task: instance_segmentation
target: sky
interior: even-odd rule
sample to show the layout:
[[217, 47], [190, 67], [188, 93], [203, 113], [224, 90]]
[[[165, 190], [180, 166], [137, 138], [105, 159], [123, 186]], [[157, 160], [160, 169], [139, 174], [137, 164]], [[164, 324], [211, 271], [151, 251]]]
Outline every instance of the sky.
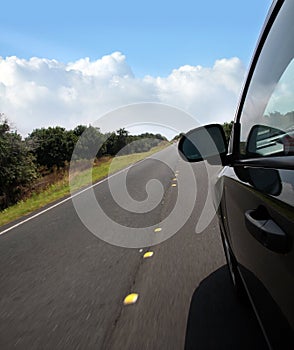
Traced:
[[182, 109], [194, 116], [201, 123], [231, 121], [233, 117], [241, 87], [258, 37], [272, 0], [224, 1], [190, 1], [172, 2], [151, 0], [147, 2], [119, 1], [102, 2], [85, 0], [81, 2], [57, 1], [44, 2], [28, 0], [24, 1], [4, 2], [1, 7], [0, 20], [0, 112], [4, 113], [22, 135], [26, 135], [36, 128], [59, 125], [70, 128], [80, 124], [87, 124], [110, 111], [132, 103], [151, 102], [167, 104]]

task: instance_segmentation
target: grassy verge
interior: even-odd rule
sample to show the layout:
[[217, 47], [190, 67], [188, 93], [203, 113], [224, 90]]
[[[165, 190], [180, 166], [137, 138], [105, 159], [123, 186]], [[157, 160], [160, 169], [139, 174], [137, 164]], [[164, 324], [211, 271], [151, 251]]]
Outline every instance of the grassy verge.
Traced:
[[[0, 226], [10, 222], [30, 213], [70, 194], [70, 189], [68, 179], [68, 174], [64, 178], [51, 185], [45, 190], [39, 193], [33, 193], [29, 198], [14, 205], [0, 212]], [[169, 145], [169, 142], [153, 148], [147, 152], [139, 153], [111, 158], [95, 167], [88, 169], [78, 173], [75, 177], [74, 184], [74, 190], [78, 190], [78, 189], [107, 177], [107, 175], [122, 169], [143, 159], [163, 149]], [[92, 172], [92, 178], [91, 175], [91, 170]]]

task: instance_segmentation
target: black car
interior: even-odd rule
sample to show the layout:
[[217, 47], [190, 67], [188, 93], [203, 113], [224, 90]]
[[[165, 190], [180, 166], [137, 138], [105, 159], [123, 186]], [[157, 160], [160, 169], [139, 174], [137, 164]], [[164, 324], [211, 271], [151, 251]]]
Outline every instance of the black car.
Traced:
[[254, 310], [268, 345], [270, 349], [294, 349], [293, 333], [294, 325], [294, 252], [293, 248], [294, 230], [294, 55], [294, 0], [279, 0], [273, 2], [260, 37], [244, 86], [236, 114], [230, 141], [228, 145], [221, 125], [207, 125], [190, 131], [182, 137], [179, 143], [180, 154], [186, 161], [195, 162], [204, 160], [209, 163], [221, 165], [215, 189], [215, 193], [218, 198], [217, 209], [224, 249], [233, 285], [239, 295], [249, 299]]

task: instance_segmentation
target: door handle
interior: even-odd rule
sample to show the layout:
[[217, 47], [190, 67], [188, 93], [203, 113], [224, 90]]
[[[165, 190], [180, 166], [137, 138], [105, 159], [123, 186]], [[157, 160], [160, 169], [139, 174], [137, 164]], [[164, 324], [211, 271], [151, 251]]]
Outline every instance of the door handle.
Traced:
[[245, 212], [245, 223], [248, 230], [255, 239], [257, 239], [262, 245], [271, 250], [278, 253], [285, 253], [289, 251], [289, 242], [287, 235], [272, 219], [264, 207], [259, 207], [255, 210], [249, 210]]

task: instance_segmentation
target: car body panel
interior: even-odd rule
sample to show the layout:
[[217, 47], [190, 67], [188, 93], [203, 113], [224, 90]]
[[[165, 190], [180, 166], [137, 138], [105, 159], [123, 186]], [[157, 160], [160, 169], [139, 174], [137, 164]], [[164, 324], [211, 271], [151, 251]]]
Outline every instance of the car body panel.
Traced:
[[[294, 329], [294, 278], [293, 274], [294, 258], [293, 246], [294, 232], [294, 217], [293, 204], [294, 196], [294, 175], [292, 170], [279, 170], [282, 181], [282, 189], [279, 197], [260, 192], [250, 184], [240, 180], [233, 167], [227, 167], [222, 174], [223, 184], [223, 197], [221, 207], [223, 211], [225, 233], [235, 257], [240, 267], [240, 271], [256, 309], [259, 315], [268, 315], [268, 310], [275, 310], [275, 317], [262, 317], [264, 329], [271, 344], [274, 343], [276, 347], [283, 341], [288, 345], [291, 338], [291, 328]], [[249, 210], [255, 209], [261, 206], [265, 207], [269, 215], [284, 231], [287, 235], [289, 240], [289, 253], [281, 254], [270, 250], [259, 242], [248, 230], [246, 224], [245, 213]], [[266, 292], [260, 293], [263, 288]], [[288, 340], [284, 339], [286, 333]]]

